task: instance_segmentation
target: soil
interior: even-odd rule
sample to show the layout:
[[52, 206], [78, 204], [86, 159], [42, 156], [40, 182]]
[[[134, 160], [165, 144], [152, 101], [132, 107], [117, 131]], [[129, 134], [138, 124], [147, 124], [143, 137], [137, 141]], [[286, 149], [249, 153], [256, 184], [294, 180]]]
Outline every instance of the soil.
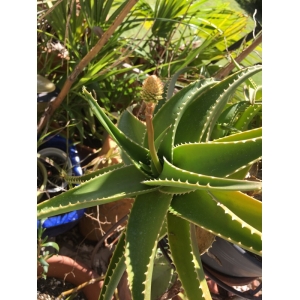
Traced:
[[[78, 262], [82, 262], [90, 267], [92, 254], [94, 249], [98, 243], [97, 241], [89, 241], [80, 232], [79, 223], [75, 227], [63, 234], [59, 235], [54, 238], [49, 238], [49, 241], [55, 241], [59, 246], [59, 254], [69, 256]], [[37, 300], [60, 300], [64, 299], [75, 300], [88, 300], [82, 292], [66, 297], [59, 298], [61, 293], [76, 287], [75, 286], [67, 282], [53, 278], [47, 276], [47, 279], [37, 279]], [[117, 233], [108, 238], [106, 242], [101, 245], [94, 258], [94, 270], [100, 275], [104, 275], [114, 248], [114, 244], [118, 235]], [[219, 295], [220, 288], [210, 280], [208, 281], [212, 294], [212, 299], [224, 300], [227, 299], [244, 299], [229, 293], [223, 296]], [[245, 286], [234, 287], [239, 291], [253, 290], [262, 282], [261, 278]], [[259, 291], [256, 296], [262, 295], [262, 291]], [[165, 300], [170, 298], [162, 298]]]
[[[88, 240], [80, 233], [79, 224], [78, 224], [70, 230], [55, 237], [51, 237], [47, 240], [55, 242], [59, 245], [59, 251], [57, 254], [68, 256], [74, 259], [75, 261], [84, 263], [86, 266], [91, 267], [91, 256], [94, 249], [98, 242]], [[71, 296], [59, 298], [61, 293], [75, 288], [74, 284], [60, 280], [48, 276], [46, 279], [39, 278], [37, 281], [37, 300], [57, 300], [61, 299], [84, 300], [88, 300], [82, 292], [78, 292], [77, 294], [72, 294], [72, 298]], [[113, 236], [107, 239], [107, 244], [101, 245], [94, 258], [94, 269], [99, 275], [104, 275], [114, 248], [114, 245], [109, 245]], [[53, 253], [54, 253], [53, 249], [47, 249]]]
[[[41, 278], [37, 280], [37, 299], [40, 300], [54, 300], [58, 299], [59, 295], [64, 292], [71, 289], [75, 288], [75, 286], [70, 283], [66, 282], [64, 282], [55, 278], [48, 277], [47, 279], [43, 279]], [[73, 300], [88, 300], [82, 292], [81, 293], [74, 295]]]

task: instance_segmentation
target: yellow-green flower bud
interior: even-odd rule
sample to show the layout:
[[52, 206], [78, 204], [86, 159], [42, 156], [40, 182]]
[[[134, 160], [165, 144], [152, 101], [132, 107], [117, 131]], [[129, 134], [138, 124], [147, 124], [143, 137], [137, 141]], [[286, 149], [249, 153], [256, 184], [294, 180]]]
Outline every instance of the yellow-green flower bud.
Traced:
[[161, 80], [155, 75], [152, 75], [145, 79], [143, 83], [141, 95], [142, 100], [147, 103], [156, 103], [160, 100], [162, 99], [163, 89], [163, 84]]

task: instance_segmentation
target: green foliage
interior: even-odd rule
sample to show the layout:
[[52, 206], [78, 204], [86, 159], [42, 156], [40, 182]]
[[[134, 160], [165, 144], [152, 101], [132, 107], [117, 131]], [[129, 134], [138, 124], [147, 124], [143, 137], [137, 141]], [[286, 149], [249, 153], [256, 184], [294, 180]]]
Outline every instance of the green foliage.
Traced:
[[[101, 35], [111, 25], [126, 3], [126, 1], [117, 6], [112, 1], [92, 0], [83, 0], [78, 4], [74, 1], [63, 0], [53, 5], [51, 1], [38, 6], [40, 22], [38, 22], [38, 73], [50, 79], [61, 89], [67, 78], [85, 56], [97, 43]], [[122, 33], [137, 25], [127, 22], [117, 28], [113, 35], [96, 56], [78, 76], [68, 94], [66, 99], [55, 113], [53, 120], [61, 127], [68, 124], [69, 135], [83, 143], [84, 140], [93, 138], [102, 139], [102, 133], [103, 129], [99, 123], [94, 117], [86, 101], [82, 100], [81, 91], [84, 85], [101, 101], [101, 105], [109, 112], [116, 112], [122, 110], [135, 100], [135, 96], [139, 88], [136, 80], [137, 75], [130, 70], [134, 67], [121, 65], [129, 58], [130, 50], [125, 39], [121, 37]]]
[[58, 252], [59, 250], [59, 246], [54, 242], [47, 242], [48, 238], [47, 236], [43, 238], [43, 234], [46, 229], [42, 228], [43, 221], [45, 221], [46, 220], [41, 220], [40, 225], [38, 229], [37, 248], [37, 262], [38, 266], [42, 266], [43, 270], [42, 274], [40, 276], [45, 279], [46, 279], [49, 265], [47, 262], [47, 258], [48, 260], [54, 254], [50, 253], [49, 247], [51, 247]]
[[[176, 77], [165, 84], [166, 93], [154, 113], [153, 122], [154, 133], [153, 139], [162, 171], [158, 173], [152, 161], [152, 151], [149, 147], [149, 136], [151, 132], [144, 122], [133, 114], [131, 107], [123, 112], [116, 127], [92, 95], [84, 87], [82, 96], [88, 103], [96, 117], [122, 150], [123, 163], [77, 178], [66, 176], [66, 180], [80, 185], [37, 205], [39, 219], [45, 218], [76, 209], [85, 208], [130, 197], [135, 199], [124, 233], [111, 260], [105, 282], [105, 286], [98, 299], [111, 299], [112, 293], [125, 268], [127, 270], [130, 289], [134, 300], [150, 300], [154, 265], [158, 241], [168, 233], [172, 259], [188, 299], [211, 299], [205, 279], [200, 257], [195, 238], [195, 225], [224, 239], [258, 255], [262, 255], [262, 207], [261, 202], [246, 194], [247, 191], [261, 191], [261, 182], [251, 182], [244, 179], [254, 162], [261, 160], [262, 152], [262, 129], [256, 121], [256, 115], [246, 110], [254, 105], [243, 99], [244, 108], [230, 101], [236, 90], [250, 78], [261, 71], [261, 65], [241, 69], [221, 81], [206, 79], [196, 81], [186, 86], [177, 93], [173, 94]], [[238, 122], [247, 115], [247, 122]]]
[[[205, 76], [220, 67], [216, 62], [226, 57], [226, 48], [231, 45], [243, 36], [248, 20], [247, 16], [229, 9], [227, 9], [228, 3], [212, 8], [207, 7], [208, 0], [193, 1], [191, 0], [185, 1], [171, 0], [167, 1], [157, 0], [153, 6], [148, 1], [142, 0], [137, 3], [136, 8], [132, 15], [142, 21], [146, 21], [144, 27], [149, 30], [149, 33], [144, 41], [140, 51], [137, 56], [142, 55], [143, 63], [147, 63], [145, 68], [149, 68], [148, 65], [157, 66], [157, 71], [161, 77], [172, 77], [177, 71], [182, 69], [187, 66], [194, 67], [187, 73], [187, 77], [193, 78], [193, 73], [201, 73]], [[147, 53], [141, 49], [148, 49]]]
[[[97, 55], [77, 77], [66, 99], [52, 118], [60, 127], [68, 125], [69, 135], [82, 143], [87, 140], [103, 138], [103, 128], [93, 114], [87, 102], [83, 100], [81, 92], [83, 86], [93, 93], [107, 113], [115, 112], [120, 113], [129, 105], [138, 101], [141, 82], [146, 78], [146, 74], [154, 71], [163, 78], [172, 76], [183, 68], [188, 67], [179, 79], [181, 86], [195, 80], [199, 75], [209, 77], [227, 62], [227, 53], [226, 48], [233, 44], [245, 34], [245, 28], [248, 22], [248, 17], [231, 10], [224, 4], [214, 8], [207, 8], [208, 0], [188, 1], [171, 0], [167, 1], [158, 0], [150, 2], [139, 0], [130, 13]], [[77, 5], [75, 1], [64, 0], [55, 3], [48, 1], [38, 6], [38, 73], [50, 79], [60, 88], [79, 63], [98, 41], [100, 36], [108, 29], [122, 9], [127, 1], [81, 0]], [[115, 118], [110, 114], [111, 119]]]
[[168, 290], [169, 287], [173, 285], [177, 277], [175, 272], [169, 261], [165, 258], [164, 254], [161, 252], [159, 248], [158, 249], [154, 260], [153, 269], [152, 279], [151, 286], [151, 300], [154, 300], [159, 299], [164, 292]]

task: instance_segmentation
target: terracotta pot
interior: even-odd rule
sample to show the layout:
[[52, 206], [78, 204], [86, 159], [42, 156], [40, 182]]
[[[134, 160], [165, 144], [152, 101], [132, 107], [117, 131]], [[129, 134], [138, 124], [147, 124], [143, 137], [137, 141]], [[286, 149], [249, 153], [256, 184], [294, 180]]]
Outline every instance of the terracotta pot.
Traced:
[[[135, 199], [129, 198], [125, 198], [114, 202], [104, 204], [99, 206], [99, 219], [102, 223], [100, 229], [99, 223], [95, 220], [85, 215], [79, 222], [79, 226], [81, 234], [90, 240], [97, 241], [101, 239], [103, 235], [103, 232], [107, 232], [111, 227], [123, 217], [129, 213]], [[97, 218], [97, 207], [93, 207], [86, 210], [86, 213], [94, 218]], [[125, 223], [121, 225], [124, 226]]]
[[[46, 261], [49, 263], [49, 267], [47, 275], [49, 277], [54, 277], [58, 279], [64, 280], [71, 283], [76, 286], [78, 286], [94, 278], [100, 277], [96, 272], [95, 272], [83, 264], [75, 261], [70, 257], [58, 255], [55, 255]], [[95, 283], [88, 285], [82, 289], [83, 294], [84, 293], [88, 300], [98, 300], [101, 289], [103, 285], [103, 281], [96, 281]], [[38, 267], [37, 272], [38, 277], [42, 272], [42, 267]]]
[[[102, 238], [103, 234], [117, 222], [123, 217], [128, 214], [132, 206], [134, 200], [130, 198], [126, 198], [110, 203], [103, 204], [98, 207], [91, 207], [86, 210], [86, 214], [92, 217], [85, 216], [81, 219], [79, 225], [81, 233], [89, 240], [98, 241]], [[107, 135], [102, 146], [101, 151], [96, 155], [98, 156], [94, 159], [105, 158], [109, 151], [118, 153], [118, 146], [111, 137], [112, 136]], [[118, 155], [111, 158], [111, 161], [109, 162], [105, 159], [105, 163], [101, 163], [98, 167], [103, 168], [109, 165], [120, 163], [122, 160]], [[99, 212], [99, 220], [101, 223], [101, 227], [100, 229], [99, 222], [96, 220]], [[93, 152], [92, 149], [87, 149]]]

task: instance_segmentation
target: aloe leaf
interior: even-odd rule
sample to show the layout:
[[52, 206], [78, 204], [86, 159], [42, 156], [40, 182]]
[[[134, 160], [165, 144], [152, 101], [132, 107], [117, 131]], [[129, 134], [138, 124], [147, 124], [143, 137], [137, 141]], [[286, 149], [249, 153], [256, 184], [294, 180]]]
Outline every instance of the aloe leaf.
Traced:
[[261, 232], [257, 230], [232, 212], [214, 199], [206, 191], [195, 191], [190, 193], [176, 196], [174, 196], [169, 210], [170, 212], [195, 224], [232, 243], [234, 243], [245, 249], [258, 255], [262, 255], [262, 236]]
[[81, 176], [71, 176], [64, 174], [62, 176], [68, 183], [75, 184], [79, 184], [84, 183], [84, 182], [96, 177], [97, 176], [119, 168], [124, 167], [124, 163], [118, 163], [120, 164], [116, 164], [109, 166], [105, 167], [89, 173], [87, 173]]
[[188, 99], [187, 95], [194, 94], [197, 90], [203, 86], [216, 84], [216, 81], [210, 79], [206, 80], [196, 81], [188, 85], [178, 92], [167, 101], [164, 104], [160, 109], [155, 115], [153, 119], [153, 123], [155, 135], [155, 139], [160, 133], [175, 122], [179, 109]]
[[199, 250], [196, 234], [196, 227], [195, 225], [190, 223], [190, 229], [191, 243], [192, 249], [191, 253], [193, 257], [193, 262], [195, 266], [195, 271], [200, 282], [200, 287], [203, 292], [203, 296], [207, 299], [211, 299], [211, 295], [209, 290], [205, 276], [205, 275], [200, 256], [201, 254]]
[[177, 167], [188, 171], [212, 176], [225, 177], [237, 171], [244, 166], [259, 159], [262, 155], [262, 137], [253, 139], [231, 142], [222, 142], [216, 143], [212, 142], [204, 143], [186, 144], [178, 146], [174, 148], [173, 164]]
[[[144, 123], [143, 123], [137, 118], [133, 115], [129, 107], [128, 109], [123, 112], [120, 117], [118, 121], [117, 127], [130, 139], [140, 145], [144, 144], [143, 143], [143, 141], [146, 131], [146, 127]], [[122, 153], [122, 149], [121, 151], [121, 155], [122, 159], [125, 164], [131, 164], [131, 160], [126, 153]], [[151, 169], [149, 168], [148, 170], [147, 166], [143, 165], [143, 169], [145, 170], [147, 174], [151, 173]]]
[[83, 87], [83, 91], [85, 98], [89, 103], [95, 115], [99, 120], [103, 126], [111, 136], [118, 145], [125, 153], [131, 160], [133, 164], [135, 164], [138, 169], [143, 170], [141, 162], [147, 166], [150, 162], [146, 159], [149, 152], [149, 149], [144, 148], [127, 137], [123, 132], [118, 129], [106, 115], [96, 101], [88, 91]]
[[165, 219], [162, 226], [161, 231], [160, 229], [159, 240], [160, 240], [166, 236], [167, 234], [167, 224], [166, 219]]
[[[187, 221], [169, 213], [167, 216], [168, 224], [168, 239], [170, 247], [172, 259], [176, 267], [176, 271], [183, 286], [185, 293], [189, 299], [211, 299], [203, 271], [202, 265], [200, 265], [198, 259], [195, 259], [192, 243], [190, 235], [190, 223]], [[201, 268], [201, 273], [199, 269], [196, 271], [197, 268]], [[198, 250], [199, 257], [200, 255]]]
[[153, 263], [160, 233], [172, 196], [155, 191], [151, 193], [138, 196], [133, 205], [128, 221], [126, 232], [126, 247], [125, 254], [129, 284], [132, 294], [132, 299], [137, 300], [141, 299], [146, 300], [151, 300], [151, 284], [153, 268]]
[[[234, 134], [221, 138], [214, 140], [215, 143], [222, 142], [241, 141], [243, 140], [254, 139], [258, 138], [262, 136], [262, 128], [260, 127], [261, 128], [257, 128], [242, 132]], [[231, 174], [227, 174], [227, 178], [236, 179], [244, 179], [251, 168], [253, 164], [256, 160], [252, 161], [235, 171], [230, 173]]]
[[246, 130], [253, 119], [258, 113], [261, 113], [262, 109], [262, 105], [255, 104], [250, 106], [242, 113], [242, 114], [238, 119], [236, 123], [234, 124], [235, 128], [239, 129], [240, 130]]
[[188, 190], [196, 190], [225, 191], [248, 191], [261, 189], [261, 183], [259, 182], [250, 181], [234, 179], [229, 179], [220, 177], [208, 176], [191, 172], [178, 168], [170, 163], [165, 159], [164, 161], [163, 170], [158, 179], [148, 180], [142, 182], [146, 184], [154, 186], [163, 186], [160, 190], [164, 192], [166, 191], [170, 192], [173, 190], [170, 187], [186, 188]]
[[262, 101], [262, 86], [260, 85], [256, 87], [254, 95], [254, 101]]
[[208, 141], [212, 131], [228, 100], [237, 87], [248, 78], [256, 73], [261, 71], [261, 66], [254, 66], [256, 67], [251, 67], [238, 71], [224, 80], [216, 84], [190, 104], [184, 113], [178, 126], [175, 139], [175, 145], [187, 142], [191, 142]]
[[215, 191], [209, 191], [215, 198], [217, 200], [226, 206], [230, 210], [237, 215], [247, 223], [259, 231], [262, 231], [262, 202], [248, 195], [241, 192], [235, 191], [236, 192], [228, 191], [221, 191], [223, 192]]
[[183, 73], [190, 69], [189, 67], [185, 67], [176, 72], [171, 78], [167, 86], [166, 100], [169, 100], [173, 95], [175, 88], [176, 82], [179, 76]]
[[141, 183], [147, 178], [140, 171], [136, 169], [134, 165], [119, 168], [98, 176], [71, 189], [37, 205], [38, 213], [38, 219], [49, 217], [59, 214], [111, 202], [124, 198], [129, 198], [141, 194], [148, 193], [159, 188], [155, 187], [150, 187]]
[[171, 126], [167, 127], [164, 131], [163, 130], [160, 134], [156, 139], [155, 142], [155, 148], [158, 149], [159, 149], [160, 146], [168, 132], [171, 130]]
[[211, 79], [207, 80], [197, 81], [191, 84], [184, 88], [168, 100], [161, 108], [153, 118], [153, 124], [154, 128], [155, 138], [162, 132], [167, 128], [171, 126], [171, 129], [167, 133], [158, 150], [158, 155], [161, 157], [166, 157], [170, 161], [172, 161], [172, 151], [174, 143], [174, 138], [176, 130], [177, 125], [180, 120], [181, 116], [184, 112], [187, 106], [187, 102], [191, 101], [191, 97], [196, 94], [198, 95], [202, 93], [216, 83]]
[[121, 115], [118, 122], [118, 128], [129, 138], [135, 142], [140, 145], [142, 145], [146, 130], [146, 125], [139, 120], [139, 119], [135, 117], [129, 109], [126, 109]]
[[166, 258], [164, 254], [161, 252], [159, 248], [158, 248], [154, 262], [153, 274], [152, 278], [151, 291], [151, 300], [154, 300], [161, 299], [161, 297], [174, 283], [177, 277], [171, 264]]
[[[242, 132], [233, 134], [228, 136], [217, 139], [209, 143], [229, 142], [233, 142], [253, 139], [260, 138], [261, 138], [262, 134], [262, 127]], [[253, 161], [249, 160], [249, 162], [239, 168], [238, 169], [231, 172], [226, 175], [227, 178], [236, 179], [244, 179], [253, 164], [258, 159], [254, 159]]]
[[225, 136], [231, 131], [236, 129], [234, 126], [233, 128], [234, 122], [239, 112], [243, 107], [246, 107], [250, 104], [246, 101], [240, 101], [229, 106], [222, 112], [219, 118], [217, 123], [214, 128], [211, 135], [211, 140], [214, 140]]
[[164, 83], [164, 88], [163, 99], [159, 101], [155, 108], [154, 112], [154, 116], [157, 113], [166, 102], [167, 101], [174, 95], [175, 88], [178, 77], [183, 73], [192, 68], [188, 67], [185, 67], [187, 68], [183, 68], [178, 71], [170, 78], [165, 82]]
[[262, 127], [258, 127], [260, 128], [257, 128], [245, 131], [238, 133], [232, 134], [228, 136], [217, 139], [212, 142], [214, 142], [218, 143], [219, 142], [229, 142], [246, 140], [258, 138], [262, 137]]
[[99, 300], [111, 300], [113, 296], [119, 282], [126, 268], [125, 261], [124, 253], [125, 249], [125, 233], [123, 232], [116, 247], [110, 260], [110, 262], [108, 268], [106, 272], [105, 277], [99, 298]]
[[[212, 186], [208, 183], [207, 185], [202, 185], [198, 183], [193, 183], [181, 181], [178, 179], [177, 181], [165, 179], [164, 180], [156, 179], [142, 182], [151, 186], [161, 186], [160, 191], [163, 192], [175, 194], [179, 193], [183, 193], [196, 190], [217, 191], [245, 191], [260, 190], [263, 185], [259, 182], [253, 182], [244, 180], [240, 180], [228, 179], [228, 182], [225, 182], [226, 179], [220, 178], [220, 183], [224, 185], [218, 186]], [[214, 182], [217, 183], [217, 180]]]

